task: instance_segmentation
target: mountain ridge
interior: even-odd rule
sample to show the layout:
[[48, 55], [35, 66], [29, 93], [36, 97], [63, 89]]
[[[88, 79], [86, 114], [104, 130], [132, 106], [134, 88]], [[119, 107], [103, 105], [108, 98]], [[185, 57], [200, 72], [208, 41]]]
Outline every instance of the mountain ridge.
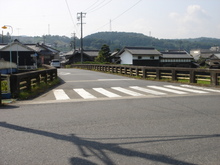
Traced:
[[[84, 37], [83, 40], [84, 49], [98, 50], [105, 44], [109, 45], [111, 51], [122, 48], [126, 46], [154, 47], [160, 51], [171, 50], [179, 50], [179, 49], [188, 51], [199, 48], [204, 49], [208, 49], [214, 46], [220, 46], [220, 39], [216, 38], [202, 37], [198, 38], [180, 39], [160, 39], [145, 35], [141, 33], [129, 32], [97, 32]], [[13, 39], [17, 38], [21, 42], [25, 44], [29, 44], [31, 43], [35, 44], [38, 42], [44, 42], [59, 50], [64, 52], [69, 51], [73, 49], [73, 39], [66, 36], [52, 35], [45, 35], [41, 37], [39, 36], [30, 37], [32, 36], [13, 36]], [[76, 49], [80, 48], [80, 39], [76, 38], [75, 42]], [[4, 39], [5, 43], [8, 40]], [[72, 47], [69, 46], [72, 45]]]

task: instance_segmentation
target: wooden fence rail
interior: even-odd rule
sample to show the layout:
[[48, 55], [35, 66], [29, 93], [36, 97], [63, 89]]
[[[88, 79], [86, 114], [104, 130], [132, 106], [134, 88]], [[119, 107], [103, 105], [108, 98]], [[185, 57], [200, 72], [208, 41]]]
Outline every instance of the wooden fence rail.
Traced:
[[116, 65], [106, 65], [86, 64], [75, 64], [71, 67], [78, 68], [79, 68], [91, 70], [95, 70], [105, 72], [115, 73], [139, 77], [145, 79], [153, 79], [160, 80], [162, 79], [174, 81], [182, 81], [190, 83], [199, 83], [202, 81], [207, 83], [213, 86], [219, 86], [220, 82], [220, 70], [218, 69], [204, 69], [186, 68], [166, 67], [150, 67], [136, 66]]
[[45, 69], [47, 70], [35, 71], [30, 72], [15, 74], [11, 75], [10, 79], [11, 85], [10, 83], [11, 92], [12, 96], [17, 97], [20, 92], [20, 91], [25, 90], [31, 91], [35, 85], [36, 86], [38, 84], [44, 83], [43, 82], [47, 84], [47, 83], [52, 81], [57, 78], [57, 69]]

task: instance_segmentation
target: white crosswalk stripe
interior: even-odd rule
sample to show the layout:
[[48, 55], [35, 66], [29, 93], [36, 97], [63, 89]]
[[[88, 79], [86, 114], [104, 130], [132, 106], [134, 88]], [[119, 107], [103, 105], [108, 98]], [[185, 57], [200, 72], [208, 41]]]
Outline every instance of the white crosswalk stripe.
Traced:
[[110, 87], [113, 89], [121, 92], [132, 96], [144, 96], [144, 95], [130, 90], [124, 88], [118, 87]]
[[188, 85], [171, 85], [157, 86], [153, 85], [155, 86], [138, 87], [140, 86], [131, 86], [126, 88], [120, 87], [111, 87], [107, 89], [101, 88], [90, 88], [92, 89], [74, 88], [71, 93], [69, 89], [68, 94], [68, 96], [63, 89], [57, 89], [53, 90], [53, 94], [54, 94], [56, 100], [70, 100], [70, 95], [72, 99], [80, 99], [80, 98], [84, 99], [88, 99], [109, 98], [130, 97], [145, 97], [152, 96], [157, 95], [155, 96], [164, 95], [169, 95], [176, 94], [180, 95], [189, 94], [207, 94], [212, 92], [216, 92], [220, 93], [220, 90], [218, 90], [207, 88], [199, 87]]
[[82, 98], [87, 99], [92, 99], [96, 98], [96, 97], [85, 90], [81, 88], [77, 88], [79, 89], [73, 89], [75, 92], [79, 94]]
[[55, 89], [57, 90], [53, 90], [54, 95], [57, 101], [58, 100], [66, 100], [70, 99], [66, 93], [65, 93], [63, 89]]
[[179, 90], [190, 92], [195, 93], [201, 93], [199, 94], [205, 93], [209, 93], [204, 91], [198, 90], [190, 89], [177, 86], [167, 85], [164, 86], [166, 87]]
[[147, 87], [160, 90], [169, 92], [177, 94], [188, 94], [185, 92], [176, 90], [170, 89], [164, 87], [156, 86], [147, 86]]
[[196, 89], [207, 91], [211, 92], [215, 92], [220, 93], [220, 90], [211, 89], [207, 88], [194, 86], [190, 85], [181, 85], [182, 87], [186, 87]]
[[94, 90], [110, 98], [117, 97], [122, 97], [120, 96], [105, 89], [101, 88], [93, 88]]
[[140, 91], [151, 94], [156, 95], [166, 95], [166, 93], [159, 92], [154, 90], [148, 89], [142, 87], [134, 86], [130, 86], [130, 88]]

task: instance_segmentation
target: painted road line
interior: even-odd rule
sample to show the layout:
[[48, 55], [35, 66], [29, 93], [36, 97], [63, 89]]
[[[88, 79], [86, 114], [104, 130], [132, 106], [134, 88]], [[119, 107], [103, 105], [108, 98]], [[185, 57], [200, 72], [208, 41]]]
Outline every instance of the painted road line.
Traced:
[[63, 72], [59, 72], [58, 75], [64, 75], [62, 76], [70, 75], [72, 73]]
[[101, 88], [94, 88], [92, 89], [110, 98], [117, 97], [122, 97], [120, 96], [105, 89]]
[[157, 86], [147, 86], [147, 87], [155, 89], [169, 92], [177, 94], [188, 94], [186, 92], [175, 90], [163, 87]]
[[70, 99], [66, 93], [65, 93], [63, 89], [55, 89], [57, 90], [53, 90], [54, 95], [57, 101], [58, 100], [66, 100]]
[[165, 85], [165, 87], [166, 87], [179, 90], [184, 91], [195, 93], [201, 93], [199, 94], [208, 93], [210, 92], [200, 91], [202, 90], [197, 90], [186, 88], [181, 87], [177, 86], [169, 85]]
[[124, 88], [118, 87], [110, 87], [113, 89], [121, 92], [132, 96], [144, 96], [144, 95], [130, 90]]
[[207, 88], [200, 87], [188, 85], [181, 85], [181, 86], [195, 89], [203, 90], [212, 92], [216, 92], [220, 93], [220, 90], [211, 89]]
[[82, 88], [77, 88], [79, 89], [73, 89], [75, 92], [79, 94], [82, 98], [87, 99], [92, 99], [97, 98]]
[[158, 95], [166, 95], [166, 93], [159, 92], [154, 90], [144, 88], [136, 86], [130, 86], [130, 88], [140, 91], [151, 94]]
[[132, 81], [137, 79], [133, 79], [131, 78], [129, 79], [97, 79], [97, 81]]

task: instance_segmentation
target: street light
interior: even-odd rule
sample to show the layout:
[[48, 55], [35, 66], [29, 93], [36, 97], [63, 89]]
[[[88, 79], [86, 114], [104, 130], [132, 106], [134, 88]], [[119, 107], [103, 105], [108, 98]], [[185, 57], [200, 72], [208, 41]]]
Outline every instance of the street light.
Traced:
[[10, 63], [11, 75], [12, 73], [12, 57], [11, 46], [11, 42], [13, 30], [12, 26], [8, 25], [5, 25], [1, 28], [3, 29], [7, 29], [9, 26], [11, 28], [10, 41], [9, 39], [10, 43], [9, 45], [10, 53]]

